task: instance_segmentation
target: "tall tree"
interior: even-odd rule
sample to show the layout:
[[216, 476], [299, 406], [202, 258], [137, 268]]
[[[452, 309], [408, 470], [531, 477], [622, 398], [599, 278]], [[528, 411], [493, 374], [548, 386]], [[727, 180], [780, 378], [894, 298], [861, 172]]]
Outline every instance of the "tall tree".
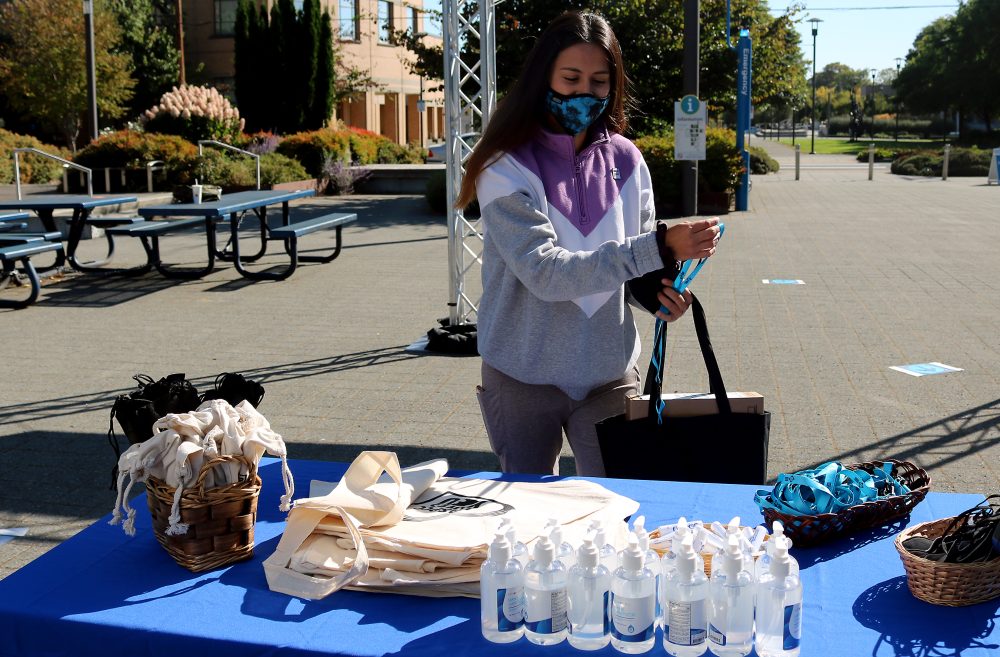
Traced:
[[299, 77], [302, 118], [304, 125], [312, 129], [313, 109], [315, 98], [316, 79], [318, 74], [318, 51], [321, 27], [321, 18], [319, 0], [305, 0], [301, 16], [301, 24], [299, 29], [302, 66]]
[[319, 28], [314, 93], [306, 123], [307, 127], [314, 128], [323, 127], [333, 111], [334, 98], [335, 56], [332, 23], [329, 12], [324, 10], [319, 23]]
[[[88, 104], [84, 25], [79, 0], [20, 0], [0, 4], [0, 29], [5, 35], [0, 41], [0, 89], [13, 109], [36, 120], [63, 137], [68, 147], [74, 149]], [[126, 112], [135, 84], [131, 76], [130, 58], [121, 52], [121, 32], [106, 2], [95, 2], [94, 20], [98, 113], [103, 118], [118, 118]]]
[[161, 96], [175, 84], [179, 74], [179, 54], [175, 40], [176, 24], [176, 8], [174, 0], [106, 0], [122, 30], [121, 51], [130, 57], [136, 83], [135, 92], [129, 108], [131, 115], [136, 116], [157, 103]]
[[[562, 0], [542, 3], [535, 0], [507, 0], [497, 6], [497, 87], [506, 90], [519, 73], [521, 65], [534, 42], [552, 19], [568, 9], [589, 9], [602, 14], [608, 19], [619, 38], [637, 102], [632, 122], [638, 131], [646, 131], [672, 119], [673, 104], [682, 94], [683, 28], [683, 0]], [[772, 18], [764, 0], [732, 0], [732, 42], [741, 26], [750, 29], [754, 47], [753, 103], [761, 110], [776, 104], [796, 102], [801, 106], [805, 92], [805, 66], [793, 20], [799, 6], [793, 4], [785, 15]], [[719, 0], [702, 1], [701, 50], [701, 96], [715, 112], [720, 112], [735, 107], [736, 67], [735, 53], [727, 47], [725, 25], [726, 3]], [[443, 72], [443, 54], [441, 50], [424, 46], [411, 35], [397, 40], [416, 54], [416, 69], [439, 79]], [[478, 56], [477, 42], [470, 40], [463, 55], [471, 65]], [[470, 14], [469, 19], [476, 23], [477, 17]]]
[[237, 104], [247, 124], [247, 130], [251, 132], [259, 128], [256, 122], [260, 117], [258, 110], [259, 93], [255, 88], [259, 61], [256, 55], [259, 51], [257, 22], [258, 18], [257, 8], [253, 0], [238, 0], [234, 26], [234, 82]]

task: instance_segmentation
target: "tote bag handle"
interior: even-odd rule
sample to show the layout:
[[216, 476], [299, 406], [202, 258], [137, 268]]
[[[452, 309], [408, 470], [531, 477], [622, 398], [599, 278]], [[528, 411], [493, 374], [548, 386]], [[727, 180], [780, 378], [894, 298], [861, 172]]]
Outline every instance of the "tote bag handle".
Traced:
[[[704, 310], [697, 297], [692, 294], [692, 311], [697, 337], [709, 378], [710, 391], [715, 397], [720, 414], [730, 415], [732, 411], [723, 379], [715, 356], [707, 326]], [[657, 318], [654, 344], [644, 387], [644, 394], [649, 395], [649, 406], [648, 417], [657, 417], [662, 421], [658, 405], [662, 392], [662, 374], [665, 367], [665, 358], [668, 323]]]

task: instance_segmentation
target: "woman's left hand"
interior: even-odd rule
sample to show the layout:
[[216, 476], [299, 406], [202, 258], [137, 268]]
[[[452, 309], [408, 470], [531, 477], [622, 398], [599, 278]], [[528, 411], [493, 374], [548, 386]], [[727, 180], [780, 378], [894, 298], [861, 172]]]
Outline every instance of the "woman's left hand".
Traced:
[[659, 292], [657, 296], [662, 306], [669, 310], [669, 314], [664, 313], [662, 309], [656, 312], [656, 317], [667, 322], [671, 322], [677, 320], [686, 312], [692, 301], [692, 294], [690, 290], [687, 290], [683, 293], [679, 293], [674, 290], [672, 286], [672, 281], [663, 278], [664, 289]]

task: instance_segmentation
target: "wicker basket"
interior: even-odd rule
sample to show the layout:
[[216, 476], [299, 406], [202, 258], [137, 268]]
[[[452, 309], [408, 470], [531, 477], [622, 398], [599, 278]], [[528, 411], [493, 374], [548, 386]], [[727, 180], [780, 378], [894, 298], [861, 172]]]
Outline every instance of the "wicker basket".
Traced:
[[908, 493], [849, 507], [837, 513], [809, 515], [787, 515], [769, 508], [763, 511], [766, 526], [770, 527], [775, 519], [782, 523], [785, 535], [791, 539], [796, 547], [806, 547], [823, 543], [866, 529], [880, 526], [907, 515], [926, 495], [930, 487], [931, 479], [927, 472], [910, 462], [887, 459], [883, 461], [861, 463], [845, 466], [850, 469], [862, 469], [872, 473], [876, 467], [886, 462], [893, 463], [892, 475], [910, 489]]
[[[253, 557], [254, 529], [261, 482], [255, 465], [243, 456], [223, 456], [207, 462], [202, 469], [195, 484], [182, 493], [180, 504], [181, 522], [189, 525], [186, 534], [166, 535], [175, 489], [150, 476], [146, 483], [148, 504], [156, 539], [178, 564], [194, 572], [199, 572], [216, 568]], [[204, 480], [213, 467], [230, 462], [239, 462], [248, 466], [249, 474], [244, 481], [209, 489], [204, 489]]]
[[[714, 551], [703, 549], [699, 554], [703, 561], [704, 572], [709, 578], [711, 575], [711, 569]], [[659, 549], [653, 546], [652, 548], [661, 558], [670, 551], [667, 548]], [[650, 539], [660, 538], [659, 528], [650, 533]], [[764, 553], [764, 547], [762, 543], [761, 551], [753, 553], [754, 561]], [[764, 539], [765, 544], [770, 538], [770, 534], [765, 534]], [[747, 527], [740, 526], [740, 532]], [[750, 565], [752, 568], [752, 562]]]
[[895, 540], [895, 546], [900, 555], [906, 572], [908, 587], [916, 598], [932, 604], [950, 606], [967, 606], [1000, 598], [1000, 556], [989, 561], [963, 564], [938, 562], [912, 554], [903, 547], [902, 542], [911, 537], [918, 536], [933, 539], [943, 535], [953, 518], [944, 519], [919, 524], [898, 534]]

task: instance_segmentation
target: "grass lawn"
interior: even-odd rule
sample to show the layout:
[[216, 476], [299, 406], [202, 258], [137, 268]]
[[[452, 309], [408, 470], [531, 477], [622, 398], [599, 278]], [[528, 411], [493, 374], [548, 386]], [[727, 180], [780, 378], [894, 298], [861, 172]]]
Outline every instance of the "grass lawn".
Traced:
[[[871, 140], [863, 139], [852, 143], [846, 138], [836, 138], [820, 137], [815, 140], [815, 151], [819, 154], [856, 154], [861, 151], [867, 151]], [[895, 141], [891, 139], [877, 139], [873, 141], [877, 148], [893, 150], [897, 148], [902, 149], [942, 149], [942, 140], [911, 139]], [[810, 144], [810, 138], [796, 138], [796, 144], [801, 145], [803, 152], [809, 152]], [[789, 145], [793, 144], [791, 138], [781, 138], [780, 143]]]

